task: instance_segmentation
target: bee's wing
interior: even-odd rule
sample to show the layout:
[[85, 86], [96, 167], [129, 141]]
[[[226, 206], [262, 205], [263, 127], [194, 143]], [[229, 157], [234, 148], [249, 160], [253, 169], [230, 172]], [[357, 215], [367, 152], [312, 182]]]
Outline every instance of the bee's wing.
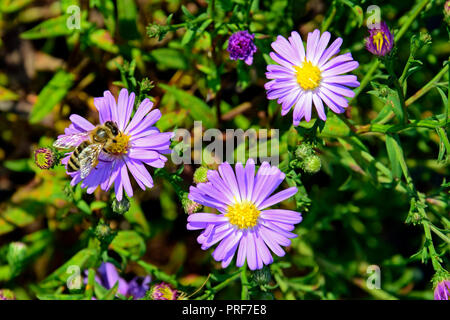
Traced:
[[64, 135], [57, 139], [53, 144], [54, 147], [64, 149], [68, 149], [73, 148], [77, 146], [82, 142], [88, 139], [89, 137], [89, 132], [84, 132], [82, 133], [77, 133], [69, 135]]
[[83, 150], [78, 157], [80, 166], [80, 174], [82, 179], [86, 178], [89, 174], [92, 169], [97, 165], [98, 161], [98, 157], [104, 145], [100, 144], [92, 144], [83, 149]]

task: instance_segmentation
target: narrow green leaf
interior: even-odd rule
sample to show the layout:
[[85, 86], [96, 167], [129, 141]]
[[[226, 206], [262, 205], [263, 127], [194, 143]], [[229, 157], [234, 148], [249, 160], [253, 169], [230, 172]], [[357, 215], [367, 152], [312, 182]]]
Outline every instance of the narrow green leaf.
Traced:
[[30, 117], [30, 123], [36, 123], [42, 120], [45, 116], [51, 112], [56, 105], [62, 101], [73, 84], [75, 77], [72, 73], [69, 73], [63, 70], [59, 70], [54, 76], [47, 85], [43, 88], [39, 94], [38, 99], [31, 112]]
[[26, 39], [30, 40], [35, 39], [49, 38], [69, 35], [78, 31], [77, 29], [71, 29], [67, 27], [67, 15], [62, 15], [62, 16], [51, 18], [43, 22], [29, 30], [28, 30], [20, 34], [21, 39]]
[[138, 14], [136, 5], [134, 0], [117, 0], [118, 25], [120, 34], [124, 39], [130, 40], [139, 39], [139, 34], [136, 23], [138, 20]]
[[82, 300], [84, 297], [84, 295], [82, 294], [37, 294], [37, 298], [41, 300]]
[[202, 100], [186, 92], [175, 87], [164, 84], [159, 84], [160, 87], [167, 91], [167, 93], [174, 96], [176, 100], [182, 108], [187, 110], [190, 114], [193, 119], [198, 121], [202, 121], [204, 126], [207, 128], [214, 128], [216, 125], [216, 118], [212, 108], [208, 105]]
[[391, 165], [392, 175], [394, 179], [398, 179], [402, 176], [402, 171], [399, 158], [398, 157], [397, 146], [398, 148], [398, 141], [391, 135], [387, 134], [386, 137], [386, 147], [388, 155]]
[[1, 86], [0, 87], [0, 101], [17, 101], [19, 97], [17, 94]]
[[170, 48], [161, 48], [150, 51], [149, 57], [157, 63], [157, 67], [162, 70], [169, 69], [177, 69], [186, 70], [188, 67], [188, 63], [183, 53], [177, 50]]

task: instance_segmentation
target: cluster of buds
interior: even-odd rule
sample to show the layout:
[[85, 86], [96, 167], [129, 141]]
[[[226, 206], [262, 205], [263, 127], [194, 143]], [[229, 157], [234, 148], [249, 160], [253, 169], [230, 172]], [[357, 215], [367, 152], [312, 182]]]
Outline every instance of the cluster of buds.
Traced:
[[315, 154], [314, 151], [313, 146], [309, 143], [304, 142], [297, 147], [295, 151], [295, 159], [291, 162], [291, 166], [303, 169], [306, 173], [310, 174], [314, 174], [320, 171], [321, 167], [321, 161], [320, 157]]
[[158, 38], [159, 41], [161, 41], [166, 35], [170, 30], [170, 27], [157, 24], [151, 24], [147, 26], [147, 35], [151, 38]]

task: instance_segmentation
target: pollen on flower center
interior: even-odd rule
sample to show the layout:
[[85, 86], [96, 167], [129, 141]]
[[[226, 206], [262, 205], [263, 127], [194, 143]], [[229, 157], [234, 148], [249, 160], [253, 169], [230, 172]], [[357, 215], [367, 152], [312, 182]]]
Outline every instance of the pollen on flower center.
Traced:
[[373, 42], [376, 46], [377, 50], [380, 51], [383, 45], [383, 43], [386, 39], [387, 44], [390, 45], [389, 40], [386, 36], [382, 31], [378, 31], [373, 37]]
[[108, 147], [108, 151], [114, 154], [123, 154], [128, 152], [130, 136], [120, 133], [115, 139], [115, 141]]
[[305, 90], [313, 90], [319, 86], [321, 78], [321, 73], [319, 68], [308, 61], [306, 61], [300, 66], [294, 66], [296, 73], [297, 81], [300, 86]]
[[229, 218], [230, 223], [236, 226], [241, 229], [250, 228], [256, 226], [257, 222], [260, 212], [253, 203], [246, 201], [242, 202], [239, 202], [233, 205], [228, 206], [225, 216]]

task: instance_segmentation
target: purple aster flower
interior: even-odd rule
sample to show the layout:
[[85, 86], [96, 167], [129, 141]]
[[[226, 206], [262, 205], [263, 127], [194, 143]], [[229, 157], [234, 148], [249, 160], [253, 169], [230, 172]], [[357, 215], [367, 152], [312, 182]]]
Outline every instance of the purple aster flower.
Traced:
[[[129, 282], [120, 277], [118, 272], [116, 268], [112, 263], [107, 262], [102, 264], [98, 269], [98, 273], [95, 278], [95, 281], [102, 286], [109, 290], [114, 287], [118, 281], [118, 288], [117, 293], [121, 294], [125, 296], [131, 296], [135, 299], [139, 299], [144, 297], [146, 292], [150, 289], [151, 276], [141, 277], [135, 277]], [[87, 277], [84, 281], [87, 282]]]
[[208, 183], [199, 183], [196, 187], [190, 186], [190, 199], [203, 205], [217, 209], [221, 214], [205, 213], [196, 213], [189, 215], [187, 229], [192, 230], [204, 229], [197, 239], [204, 251], [220, 241], [212, 256], [217, 261], [222, 261], [223, 269], [228, 266], [237, 252], [236, 266], [240, 267], [246, 262], [251, 270], [260, 269], [274, 261], [269, 249], [279, 257], [285, 254], [281, 246], [290, 246], [290, 238], [295, 238], [296, 234], [289, 232], [294, 229], [294, 225], [302, 221], [302, 215], [296, 211], [267, 208], [294, 195], [298, 191], [295, 186], [271, 195], [284, 180], [285, 174], [275, 167], [264, 161], [255, 176], [255, 162], [249, 158], [244, 169], [243, 163], [236, 163], [235, 172], [227, 162], [221, 164], [217, 170], [208, 170]]
[[276, 41], [271, 44], [275, 52], [270, 53], [271, 58], [280, 65], [268, 65], [266, 77], [273, 80], [265, 84], [268, 99], [278, 99], [278, 103], [282, 105], [281, 115], [286, 115], [294, 105], [293, 118], [293, 123], [296, 127], [304, 117], [308, 123], [311, 119], [313, 103], [320, 119], [327, 120], [324, 108], [324, 102], [334, 113], [342, 113], [348, 105], [348, 100], [344, 97], [354, 97], [354, 92], [345, 86], [358, 87], [359, 83], [355, 75], [342, 75], [357, 68], [359, 64], [353, 60], [351, 53], [334, 56], [338, 53], [343, 40], [339, 37], [327, 48], [331, 36], [329, 32], [325, 32], [321, 35], [318, 29], [308, 34], [306, 46], [306, 52], [300, 35], [294, 31], [288, 39], [278, 36]]
[[243, 60], [247, 65], [251, 65], [253, 61], [253, 54], [258, 50], [253, 41], [254, 39], [254, 34], [250, 34], [247, 30], [243, 31], [239, 31], [230, 36], [227, 50], [230, 54], [230, 60]]
[[[117, 103], [110, 91], [105, 91], [103, 97], [94, 98], [94, 103], [99, 112], [100, 123], [104, 124], [109, 121], [116, 124], [119, 133], [108, 148], [108, 154], [99, 149], [98, 163], [83, 179], [80, 170], [73, 172], [67, 172], [72, 178], [71, 184], [75, 185], [81, 181], [81, 186], [91, 194], [99, 185], [103, 191], [109, 190], [113, 183], [117, 200], [123, 199], [123, 188], [129, 197], [134, 196], [128, 172], [130, 172], [139, 186], [144, 190], [153, 187], [153, 180], [145, 165], [158, 168], [164, 167], [167, 158], [163, 155], [171, 152], [169, 147], [173, 133], [169, 132], [162, 133], [154, 125], [161, 117], [161, 112], [157, 110], [151, 110], [154, 104], [148, 99], [143, 100], [132, 117], [135, 96], [134, 92], [129, 95], [127, 89], [121, 89]], [[65, 135], [60, 135], [54, 145], [59, 148], [73, 148], [91, 139], [90, 134], [96, 127], [84, 118], [73, 113], [70, 117], [72, 124], [65, 130]], [[61, 162], [67, 167], [71, 152]]]
[[450, 296], [450, 281], [448, 280], [443, 280], [437, 284], [435, 289], [434, 292], [434, 300], [449, 300]]
[[380, 28], [373, 28], [369, 29], [369, 36], [365, 40], [365, 45], [367, 50], [373, 54], [379, 56], [384, 56], [389, 53], [392, 49], [394, 44], [394, 39], [393, 35], [390, 31], [386, 23], [384, 21], [380, 23]]

